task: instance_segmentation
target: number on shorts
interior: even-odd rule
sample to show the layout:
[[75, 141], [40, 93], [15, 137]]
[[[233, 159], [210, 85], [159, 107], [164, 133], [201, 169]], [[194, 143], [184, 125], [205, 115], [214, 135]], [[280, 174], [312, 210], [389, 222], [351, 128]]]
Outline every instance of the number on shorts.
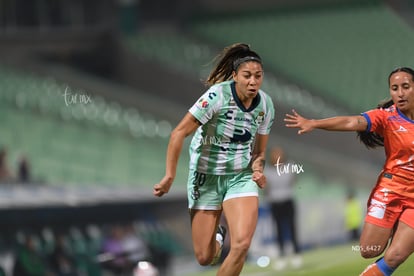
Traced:
[[192, 195], [193, 200], [198, 200], [200, 196], [200, 194], [199, 187], [203, 185], [204, 185], [206, 178], [206, 174], [195, 171], [194, 173], [193, 188]]
[[205, 182], [206, 178], [206, 174], [197, 172], [196, 170], [194, 173], [195, 178], [194, 176], [193, 184], [196, 186], [203, 186]]

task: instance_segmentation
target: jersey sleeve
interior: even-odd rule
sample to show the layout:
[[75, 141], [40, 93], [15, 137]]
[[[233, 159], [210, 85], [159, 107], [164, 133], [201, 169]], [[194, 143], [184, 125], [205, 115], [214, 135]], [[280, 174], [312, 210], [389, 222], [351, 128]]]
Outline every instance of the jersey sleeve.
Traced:
[[215, 87], [213, 86], [203, 94], [189, 110], [189, 111], [201, 124], [205, 124], [206, 123], [212, 118], [214, 114], [217, 110], [217, 106], [218, 106], [220, 96]]
[[374, 109], [369, 111], [368, 111], [361, 114], [363, 116], [364, 116], [368, 123], [366, 131], [369, 132], [375, 132], [381, 135], [382, 135], [384, 123], [385, 115], [386, 115], [383, 109]]
[[261, 135], [268, 135], [270, 132], [274, 119], [275, 114], [274, 105], [271, 99], [271, 98], [266, 95], [265, 100], [265, 114], [263, 114], [263, 119], [258, 128], [257, 133]]

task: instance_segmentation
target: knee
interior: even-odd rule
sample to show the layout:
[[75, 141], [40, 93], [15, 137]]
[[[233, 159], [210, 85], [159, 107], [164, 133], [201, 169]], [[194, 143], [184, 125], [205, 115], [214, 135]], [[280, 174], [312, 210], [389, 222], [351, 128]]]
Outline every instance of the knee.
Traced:
[[202, 266], [206, 266], [211, 264], [212, 261], [214, 256], [209, 255], [211, 254], [206, 254], [202, 252], [196, 252], [195, 255], [196, 258], [198, 263]]
[[403, 252], [397, 248], [389, 248], [384, 256], [384, 259], [388, 266], [392, 268], [396, 268], [401, 264], [408, 258], [409, 254]]
[[246, 239], [242, 239], [238, 240], [231, 244], [231, 251], [242, 257], [242, 256], [246, 256], [248, 251], [250, 247], [251, 241], [250, 239], [244, 238]]

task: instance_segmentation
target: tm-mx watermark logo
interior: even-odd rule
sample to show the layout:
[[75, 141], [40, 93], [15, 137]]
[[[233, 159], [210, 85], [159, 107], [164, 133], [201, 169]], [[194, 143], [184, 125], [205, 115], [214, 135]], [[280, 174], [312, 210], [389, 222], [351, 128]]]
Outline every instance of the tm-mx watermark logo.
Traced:
[[71, 91], [69, 87], [66, 87], [63, 95], [66, 106], [68, 106], [76, 104], [81, 104], [86, 105], [92, 103], [92, 100], [91, 96], [85, 93], [75, 92]]
[[299, 174], [304, 172], [304, 170], [303, 165], [295, 163], [284, 163], [280, 162], [280, 157], [278, 157], [277, 161], [274, 165], [274, 166], [276, 169], [278, 175], [280, 176], [283, 174], [288, 174], [290, 173], [295, 174]]

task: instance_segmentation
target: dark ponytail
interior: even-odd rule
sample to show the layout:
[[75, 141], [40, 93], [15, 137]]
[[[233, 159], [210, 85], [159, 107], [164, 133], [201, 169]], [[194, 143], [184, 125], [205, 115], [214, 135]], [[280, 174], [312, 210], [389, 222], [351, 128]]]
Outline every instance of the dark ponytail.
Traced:
[[250, 61], [254, 61], [262, 64], [260, 56], [255, 52], [250, 49], [249, 45], [241, 43], [237, 43], [227, 47], [213, 60], [217, 63], [215, 67], [211, 72], [205, 83], [210, 86], [221, 82], [226, 81], [231, 79], [233, 71], [237, 71], [238, 67], [244, 62]]

